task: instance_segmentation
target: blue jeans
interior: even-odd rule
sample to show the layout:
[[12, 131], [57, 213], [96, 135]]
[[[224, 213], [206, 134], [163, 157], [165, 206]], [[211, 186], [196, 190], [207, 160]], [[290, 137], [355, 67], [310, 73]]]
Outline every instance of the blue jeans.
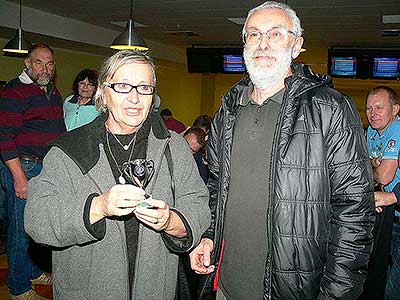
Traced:
[[389, 269], [388, 274], [385, 292], [385, 300], [400, 300], [400, 223], [393, 223], [392, 239], [391, 248], [392, 264]]
[[[6, 241], [7, 233], [7, 226], [8, 222], [7, 213], [7, 200], [5, 188], [5, 183], [4, 185], [0, 179], [0, 242], [4, 242]], [[0, 173], [2, 168], [6, 168], [6, 167], [1, 159], [0, 160]]]
[[[8, 168], [1, 168], [1, 180], [6, 189], [8, 206], [8, 220], [9, 218], [7, 243], [8, 249], [8, 269], [7, 284], [11, 294], [18, 295], [32, 289], [30, 279], [34, 279], [40, 276], [43, 272], [32, 260], [29, 254], [29, 247], [30, 239], [24, 229], [24, 209], [26, 204], [26, 200], [16, 197], [14, 189], [14, 183], [13, 178]], [[21, 165], [25, 173], [28, 180], [38, 175], [42, 168], [42, 164], [35, 162], [25, 160], [21, 160]]]

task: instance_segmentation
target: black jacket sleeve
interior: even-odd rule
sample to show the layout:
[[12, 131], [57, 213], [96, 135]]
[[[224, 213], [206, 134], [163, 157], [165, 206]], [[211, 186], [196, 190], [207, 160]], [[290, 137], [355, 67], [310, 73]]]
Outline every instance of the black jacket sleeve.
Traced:
[[338, 106], [331, 111], [332, 116], [323, 116], [330, 121], [326, 142], [327, 156], [331, 193], [331, 213], [329, 238], [326, 263], [323, 277], [321, 281], [319, 299], [357, 299], [362, 292], [363, 283], [367, 273], [367, 267], [373, 240], [372, 232], [375, 218], [373, 188], [373, 178], [372, 171], [369, 161], [365, 138], [358, 113], [351, 101], [343, 95], [338, 101]]
[[208, 238], [214, 241], [216, 227], [216, 223], [221, 221], [217, 219], [217, 214], [219, 186], [220, 175], [219, 160], [221, 155], [220, 151], [222, 151], [222, 145], [220, 144], [222, 140], [220, 137], [222, 130], [223, 110], [222, 105], [215, 115], [212, 122], [210, 131], [208, 139], [208, 152], [207, 150], [208, 157], [209, 177], [207, 186], [208, 186], [210, 196], [209, 200], [209, 204], [211, 212], [211, 224], [209, 228], [203, 235], [203, 237]]

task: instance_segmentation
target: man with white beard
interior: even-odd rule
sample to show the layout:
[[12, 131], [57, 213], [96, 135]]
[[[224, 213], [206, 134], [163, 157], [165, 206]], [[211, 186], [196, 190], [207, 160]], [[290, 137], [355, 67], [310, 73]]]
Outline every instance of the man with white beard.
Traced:
[[192, 268], [199, 274], [209, 274], [200, 298], [205, 300], [217, 289], [217, 299], [303, 299], [356, 299], [361, 294], [372, 244], [372, 231], [374, 219], [373, 179], [363, 130], [357, 110], [350, 99], [331, 87], [331, 79], [327, 76], [313, 73], [307, 66], [292, 62], [299, 54], [303, 42], [300, 20], [289, 6], [275, 2], [266, 2], [249, 12], [243, 29], [244, 57], [249, 76], [241, 80], [223, 97], [221, 106], [214, 118], [208, 142], [210, 205], [213, 217], [211, 227], [204, 233], [202, 241], [190, 254]]
[[31, 48], [24, 62], [26, 67], [19, 76], [9, 81], [0, 95], [0, 152], [6, 165], [0, 169], [1, 181], [6, 188], [9, 221], [7, 241], [8, 255], [8, 268], [7, 283], [9, 290], [9, 299], [37, 300], [48, 299], [41, 296], [32, 289], [32, 284], [40, 284], [51, 285], [51, 276], [40, 268], [31, 258], [29, 248], [30, 240], [24, 229], [24, 209], [27, 197], [28, 180], [40, 173], [42, 166], [42, 160], [49, 149], [47, 145], [51, 140], [65, 132], [62, 108], [62, 97], [53, 82], [55, 71], [55, 63], [53, 50], [48, 46], [41, 43]]

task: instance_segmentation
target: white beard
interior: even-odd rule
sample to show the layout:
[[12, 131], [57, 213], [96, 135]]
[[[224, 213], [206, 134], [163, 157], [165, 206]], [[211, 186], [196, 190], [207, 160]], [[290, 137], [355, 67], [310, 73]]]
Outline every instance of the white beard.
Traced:
[[[275, 85], [286, 77], [291, 65], [292, 59], [291, 53], [293, 49], [289, 48], [276, 51], [268, 50], [249, 50], [246, 46], [244, 49], [244, 58], [247, 70], [252, 81], [255, 86], [260, 89], [264, 90], [270, 88]], [[258, 64], [253, 58], [261, 55], [275, 57], [276, 61], [272, 65]]]

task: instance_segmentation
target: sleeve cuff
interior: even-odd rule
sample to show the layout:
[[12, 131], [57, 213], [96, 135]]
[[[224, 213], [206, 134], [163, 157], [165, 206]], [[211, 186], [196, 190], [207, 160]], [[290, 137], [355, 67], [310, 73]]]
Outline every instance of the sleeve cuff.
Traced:
[[2, 159], [4, 162], [9, 160], [14, 159], [19, 157], [19, 155], [17, 151], [18, 150], [14, 150], [12, 151], [2, 152], [0, 155], [1, 157], [2, 155]]
[[188, 251], [191, 247], [193, 243], [193, 238], [192, 231], [187, 221], [179, 211], [174, 209], [170, 210], [173, 211], [179, 216], [183, 223], [185, 227], [187, 234], [187, 236], [180, 238], [169, 235], [163, 231], [161, 232], [161, 236], [167, 248], [171, 251], [178, 254], [184, 253]]
[[101, 239], [105, 236], [106, 228], [106, 221], [104, 218], [93, 224], [90, 224], [90, 210], [92, 202], [94, 197], [99, 196], [99, 194], [97, 193], [93, 193], [88, 196], [88, 197], [85, 204], [83, 218], [86, 230], [96, 239]]

